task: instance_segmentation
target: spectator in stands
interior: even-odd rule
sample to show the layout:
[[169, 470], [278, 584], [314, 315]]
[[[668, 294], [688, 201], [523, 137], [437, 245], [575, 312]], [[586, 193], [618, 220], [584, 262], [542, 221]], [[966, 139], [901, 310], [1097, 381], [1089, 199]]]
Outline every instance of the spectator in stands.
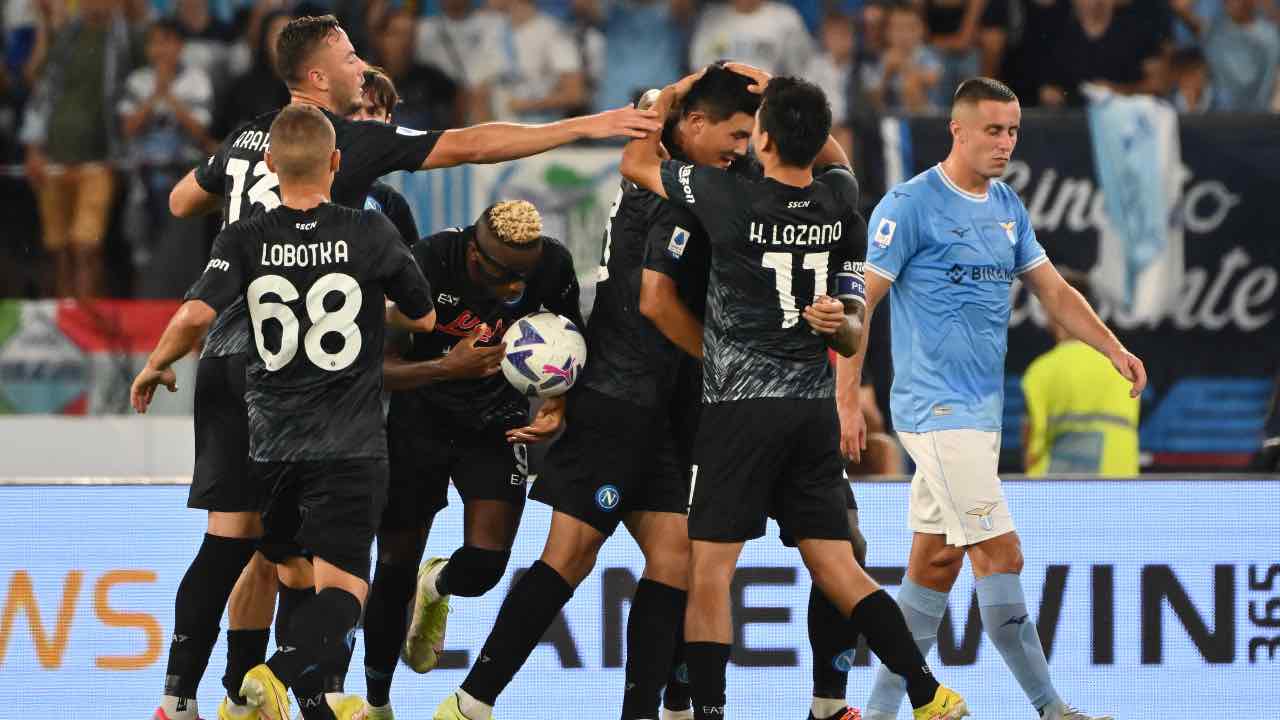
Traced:
[[278, 11], [263, 17], [258, 24], [259, 39], [254, 43], [256, 53], [252, 66], [244, 73], [234, 78], [217, 107], [212, 130], [215, 139], [222, 139], [240, 124], [261, 114], [288, 104], [290, 96], [287, 88], [275, 70], [276, 44], [280, 33], [292, 18], [290, 12]]
[[1041, 104], [1053, 107], [1084, 105], [1085, 98], [1081, 91], [1082, 85], [1091, 83], [1106, 87], [1119, 94], [1141, 94], [1164, 96], [1168, 77], [1165, 49], [1172, 29], [1152, 21], [1157, 15], [1146, 5], [1130, 5], [1122, 11], [1116, 0], [1071, 0], [1071, 11], [1067, 15], [1065, 24], [1042, 51], [1045, 55], [1044, 76], [1038, 92]]
[[649, 88], [661, 88], [678, 80], [684, 73], [690, 29], [694, 13], [694, 0], [578, 0], [575, 4], [584, 13], [594, 17], [605, 34], [605, 55], [603, 76], [594, 95], [594, 110], [599, 111], [619, 107], [634, 100], [640, 93]]
[[1196, 13], [1192, 0], [1175, 0], [1174, 8], [1179, 18], [1201, 40], [1215, 90], [1216, 109], [1239, 111], [1267, 111], [1277, 90], [1277, 66], [1280, 62], [1280, 31], [1274, 21], [1260, 13], [1257, 0], [1224, 0], [1222, 14], [1213, 19], [1205, 19]]
[[53, 263], [52, 291], [59, 296], [95, 296], [102, 287], [102, 246], [115, 198], [116, 181], [111, 163], [122, 156], [121, 137], [114, 109], [126, 76], [134, 61], [133, 34], [126, 15], [113, 0], [80, 0], [79, 16], [60, 27], [51, 40], [43, 72], [27, 109], [20, 137], [26, 148], [26, 171], [38, 194], [45, 247]]
[[417, 63], [415, 59], [415, 19], [408, 9], [398, 8], [387, 13], [381, 26], [372, 33], [375, 58], [398, 90], [400, 103], [395, 109], [397, 123], [415, 129], [444, 129], [460, 125], [462, 120], [459, 87], [448, 75], [436, 67]]
[[878, 62], [886, 46], [886, 35], [887, 17], [891, 4], [886, 0], [867, 0], [858, 11], [859, 40], [857, 50], [856, 66], [860, 67]]
[[461, 90], [460, 103], [464, 108], [469, 123], [489, 118], [488, 87], [501, 72], [503, 55], [501, 42], [505, 20], [500, 14], [491, 10], [474, 10], [472, 0], [441, 0], [441, 14], [422, 18], [418, 21], [415, 48], [417, 63], [438, 68], [451, 78]]
[[211, 14], [208, 0], [177, 0], [174, 17], [181, 27], [185, 40], [182, 58], [183, 67], [202, 71], [220, 89], [230, 78], [228, 67], [233, 32], [230, 27], [219, 21]]
[[582, 63], [571, 37], [562, 23], [539, 10], [534, 0], [500, 0], [499, 5], [507, 17], [499, 39], [502, 70], [490, 89], [488, 105], [493, 119], [526, 122], [546, 122], [564, 117], [570, 109], [581, 107], [587, 99]]
[[887, 19], [886, 34], [886, 47], [878, 62], [862, 67], [862, 85], [872, 102], [882, 111], [924, 112], [936, 109], [931, 99], [931, 93], [941, 79], [942, 65], [936, 54], [925, 44], [926, 28], [922, 11], [917, 6], [901, 5], [890, 8]]
[[948, 107], [955, 90], [963, 80], [978, 75], [994, 77], [998, 74], [1007, 37], [1008, 17], [1008, 0], [923, 0], [931, 47], [938, 55], [942, 63], [942, 75], [934, 90], [933, 103], [940, 107]]
[[595, 106], [595, 98], [604, 81], [606, 57], [606, 45], [602, 19], [598, 0], [570, 0], [568, 33], [580, 61], [584, 83], [584, 105], [569, 109], [568, 114], [573, 115], [589, 114]]
[[851, 159], [853, 140], [850, 127], [849, 100], [853, 89], [855, 48], [856, 44], [853, 22], [851, 18], [841, 13], [832, 12], [825, 15], [819, 29], [822, 51], [812, 57], [804, 75], [824, 91], [830, 104], [832, 113], [832, 134], [841, 144]]
[[1184, 113], [1201, 113], [1214, 109], [1214, 88], [1210, 82], [1207, 63], [1203, 53], [1197, 46], [1180, 48], [1172, 54], [1170, 64], [1173, 87], [1170, 99], [1178, 111]]
[[[1027, 414], [1024, 429], [1025, 468], [1029, 476], [1066, 473], [1082, 473], [1116, 477], [1135, 476], [1139, 471], [1138, 421], [1140, 399], [1130, 397], [1130, 384], [1116, 372], [1107, 358], [1073, 337], [1064, 327], [1054, 324], [1051, 330], [1057, 345], [1031, 363], [1022, 378]], [[1088, 297], [1089, 285], [1083, 274], [1063, 268], [1062, 275], [1073, 288]]]
[[759, 67], [775, 75], [801, 75], [815, 51], [814, 43], [800, 15], [792, 6], [772, 0], [731, 0], [727, 2], [707, 5], [691, 41], [690, 67], [697, 68], [722, 59], [730, 59]]
[[218, 146], [210, 134], [214, 94], [212, 82], [202, 68], [182, 63], [184, 42], [182, 26], [172, 19], [153, 22], [146, 35], [146, 65], [129, 74], [117, 110], [128, 150], [128, 162], [135, 174], [134, 189], [138, 192], [139, 220], [128, 234], [133, 244], [133, 260], [138, 280], [134, 290], [140, 297], [180, 297], [204, 266], [199, 253], [191, 253], [191, 232], [199, 233], [203, 221], [174, 219], [169, 211], [168, 193], [189, 168]]

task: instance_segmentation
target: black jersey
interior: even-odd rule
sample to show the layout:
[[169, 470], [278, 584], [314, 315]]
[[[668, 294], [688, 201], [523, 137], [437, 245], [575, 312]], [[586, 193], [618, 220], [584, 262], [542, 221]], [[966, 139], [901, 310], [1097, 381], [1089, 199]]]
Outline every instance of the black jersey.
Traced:
[[307, 211], [282, 207], [226, 227], [218, 236], [205, 272], [188, 293], [186, 298], [203, 300], [219, 312], [238, 300], [244, 300], [251, 321], [254, 350], [249, 351], [246, 388], [252, 460], [263, 462], [291, 462], [351, 458], [386, 458], [387, 450], [381, 402], [385, 309], [384, 294], [396, 301], [404, 314], [415, 319], [432, 310], [429, 286], [392, 224], [380, 213], [326, 203]]
[[663, 200], [659, 195], [624, 181], [612, 206], [602, 241], [602, 253], [593, 307], [587, 333], [588, 361], [580, 382], [601, 393], [645, 407], [656, 407], [666, 402], [681, 352], [639, 310], [642, 271], [647, 267], [674, 277], [685, 301], [698, 313], [704, 304], [694, 286], [701, 286], [704, 298], [709, 255], [707, 241], [693, 237], [701, 229], [695, 217], [685, 209]]
[[[415, 361], [438, 359], [481, 324], [487, 324], [490, 331], [476, 342], [479, 347], [496, 345], [513, 322], [542, 308], [563, 316], [582, 327], [579, 299], [580, 291], [570, 252], [559, 241], [544, 237], [542, 255], [521, 296], [510, 302], [498, 299], [470, 279], [467, 268], [467, 246], [474, 237], [475, 227], [448, 229], [420, 240], [411, 251], [432, 287], [438, 319], [433, 333], [414, 333], [404, 359]], [[528, 424], [529, 400], [509, 384], [502, 373], [485, 378], [450, 380], [392, 394], [392, 404], [408, 403], [465, 429], [499, 428], [508, 429]]]
[[364, 205], [364, 209], [371, 209], [380, 211], [390, 219], [399, 232], [406, 247], [411, 247], [419, 238], [416, 222], [407, 201], [401, 193], [383, 181], [376, 181], [370, 189]]
[[669, 160], [662, 163], [661, 178], [669, 199], [696, 214], [711, 239], [712, 259], [704, 342], [704, 404], [760, 397], [823, 398], [834, 397], [834, 381], [824, 339], [814, 333], [801, 316], [801, 310], [819, 295], [852, 296], [852, 286], [861, 284], [861, 264], [866, 254], [865, 223], [857, 213], [857, 182], [847, 168], [832, 168], [815, 175], [813, 183], [805, 188], [791, 187], [765, 177], [755, 177]]
[[[352, 208], [363, 208], [371, 186], [378, 177], [392, 171], [419, 169], [433, 148], [441, 133], [419, 131], [371, 121], [351, 121], [322, 109], [335, 128], [337, 149], [342, 152], [341, 162], [331, 190], [332, 202]], [[194, 178], [203, 190], [223, 197], [223, 227], [260, 212], [273, 210], [281, 204], [276, 175], [268, 170], [265, 159], [271, 125], [278, 114], [277, 110], [256, 117], [233, 131], [214, 154], [195, 168]], [[247, 351], [250, 343], [243, 302], [238, 302], [220, 314], [207, 336], [203, 356], [216, 357]]]

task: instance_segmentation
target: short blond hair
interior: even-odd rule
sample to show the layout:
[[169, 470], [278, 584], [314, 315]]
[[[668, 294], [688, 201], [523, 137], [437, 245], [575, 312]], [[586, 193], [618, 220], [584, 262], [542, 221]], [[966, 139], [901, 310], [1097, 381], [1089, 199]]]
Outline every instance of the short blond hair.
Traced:
[[331, 155], [335, 148], [335, 131], [330, 121], [319, 109], [308, 105], [292, 104], [284, 107], [275, 118], [270, 128], [270, 144], [269, 151], [275, 164], [277, 175], [294, 178], [323, 175], [328, 168]]
[[498, 202], [488, 208], [483, 215], [484, 221], [497, 239], [505, 245], [517, 247], [529, 246], [537, 242], [542, 237], [542, 220], [538, 211], [532, 203], [524, 200]]

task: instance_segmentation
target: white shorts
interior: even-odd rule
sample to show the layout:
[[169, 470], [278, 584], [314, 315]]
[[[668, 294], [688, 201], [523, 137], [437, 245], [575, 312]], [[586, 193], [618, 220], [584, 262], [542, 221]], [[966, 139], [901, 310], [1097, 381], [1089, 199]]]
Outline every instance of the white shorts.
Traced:
[[919, 433], [899, 432], [900, 441], [915, 463], [916, 471], [912, 481], [909, 511], [909, 527], [915, 532], [946, 535], [946, 544], [965, 547], [1015, 530], [997, 473], [1000, 443], [1000, 433], [963, 429]]

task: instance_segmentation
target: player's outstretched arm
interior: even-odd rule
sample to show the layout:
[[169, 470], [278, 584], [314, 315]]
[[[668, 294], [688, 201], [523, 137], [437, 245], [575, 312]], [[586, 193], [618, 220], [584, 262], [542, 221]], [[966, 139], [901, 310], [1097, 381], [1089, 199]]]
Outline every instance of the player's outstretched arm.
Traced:
[[471, 163], [494, 163], [524, 158], [582, 139], [602, 139], [616, 137], [641, 138], [661, 130], [660, 116], [651, 110], [638, 110], [630, 106], [591, 115], [571, 118], [552, 123], [533, 125], [506, 123], [487, 123], [466, 128], [444, 131], [423, 163], [422, 169], [436, 169]]
[[1084, 342], [1107, 357], [1122, 376], [1133, 384], [1130, 395], [1135, 398], [1142, 393], [1147, 381], [1145, 367], [1139, 358], [1130, 353], [1098, 316], [1083, 295], [1065, 281], [1051, 262], [1043, 262], [1020, 276], [1043, 306], [1050, 320], [1061, 325], [1074, 337]]
[[170, 211], [174, 216], [182, 218], [193, 217], [210, 213], [219, 209], [221, 200], [220, 196], [209, 193], [199, 186], [193, 170], [187, 173], [172, 189], [169, 200]]
[[202, 300], [189, 300], [182, 305], [171, 319], [157, 346], [148, 359], [146, 366], [139, 373], [131, 386], [131, 405], [138, 413], [146, 413], [158, 385], [163, 385], [172, 392], [176, 392], [176, 376], [170, 365], [191, 352], [217, 316], [215, 310]]

